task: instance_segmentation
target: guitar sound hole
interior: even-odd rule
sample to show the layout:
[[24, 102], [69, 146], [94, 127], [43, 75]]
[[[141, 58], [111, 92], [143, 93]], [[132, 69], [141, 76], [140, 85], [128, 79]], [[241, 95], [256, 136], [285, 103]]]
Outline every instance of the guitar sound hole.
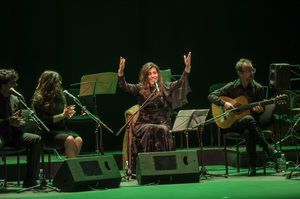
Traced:
[[[242, 111], [238, 109], [233, 112], [236, 114], [240, 114], [244, 111]], [[236, 108], [237, 108], [242, 104], [238, 103], [233, 106]]]
[[237, 115], [238, 115], [242, 113], [242, 111], [238, 110], [237, 110], [233, 112]]

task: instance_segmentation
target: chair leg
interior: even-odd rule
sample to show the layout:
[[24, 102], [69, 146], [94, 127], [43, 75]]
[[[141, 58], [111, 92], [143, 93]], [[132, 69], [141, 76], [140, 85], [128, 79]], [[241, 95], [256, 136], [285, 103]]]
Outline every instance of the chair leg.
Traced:
[[224, 146], [225, 161], [225, 164], [226, 174], [228, 177], [228, 164], [227, 149], [226, 138], [223, 138]]
[[44, 179], [45, 175], [44, 177], [45, 174], [44, 172], [45, 170], [44, 166], [45, 168], [44, 163], [45, 165], [44, 160], [44, 151], [43, 149], [41, 153], [42, 165], [42, 170], [43, 172], [42, 173]]
[[48, 152], [48, 174], [49, 182], [51, 182], [51, 154], [49, 150]]
[[236, 146], [237, 150], [237, 171], [239, 174], [240, 170], [240, 155], [239, 148], [239, 144], [238, 141]]
[[266, 159], [264, 159], [263, 168], [264, 175], [266, 175]]
[[17, 156], [17, 178], [18, 182], [17, 183], [19, 187], [20, 185], [20, 153], [18, 153]]
[[4, 176], [5, 174], [4, 178], [5, 176], [4, 182], [4, 186], [6, 190], [7, 187], [7, 176], [8, 178], [7, 173], [7, 168], [6, 155], [5, 154], [1, 155], [3, 156], [4, 168]]

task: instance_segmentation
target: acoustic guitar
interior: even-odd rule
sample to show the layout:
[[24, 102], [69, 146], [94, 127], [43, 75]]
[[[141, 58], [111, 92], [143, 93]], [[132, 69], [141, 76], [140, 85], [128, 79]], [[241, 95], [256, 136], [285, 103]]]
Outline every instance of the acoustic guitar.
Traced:
[[227, 102], [231, 103], [234, 107], [235, 108], [225, 111], [225, 110], [224, 106], [218, 106], [214, 104], [212, 104], [212, 113], [214, 120], [218, 127], [225, 129], [231, 127], [232, 124], [237, 120], [247, 115], [250, 115], [250, 110], [254, 107], [260, 104], [263, 105], [274, 104], [272, 103], [281, 104], [286, 103], [287, 99], [287, 95], [283, 94], [270, 99], [252, 103], [249, 103], [247, 98], [244, 96], [240, 96], [234, 99], [224, 96], [220, 96], [219, 98]]

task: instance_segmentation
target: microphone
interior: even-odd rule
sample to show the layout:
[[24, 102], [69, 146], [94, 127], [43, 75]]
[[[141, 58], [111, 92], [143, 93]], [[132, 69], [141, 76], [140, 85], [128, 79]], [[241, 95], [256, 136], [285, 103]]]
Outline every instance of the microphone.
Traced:
[[71, 94], [66, 90], [63, 91], [64, 95], [67, 95], [75, 100], [77, 100], [77, 98]]
[[11, 94], [12, 94], [23, 99], [24, 101], [24, 99], [23, 95], [18, 92], [13, 88], [8, 89], [10, 90]]
[[156, 87], [157, 92], [160, 92], [159, 87], [157, 81], [154, 81], [154, 83]]

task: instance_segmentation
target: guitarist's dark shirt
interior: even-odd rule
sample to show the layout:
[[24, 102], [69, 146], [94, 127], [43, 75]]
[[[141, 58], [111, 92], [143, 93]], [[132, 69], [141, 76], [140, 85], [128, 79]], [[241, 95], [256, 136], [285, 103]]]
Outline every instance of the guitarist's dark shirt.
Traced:
[[16, 96], [11, 95], [8, 97], [4, 97], [1, 93], [0, 95], [0, 136], [4, 139], [6, 143], [12, 142], [14, 138], [14, 136], [19, 136], [21, 132], [19, 128], [16, 128], [9, 125], [9, 123], [8, 118], [12, 116], [13, 113], [20, 109], [20, 103]]
[[262, 101], [264, 98], [265, 94], [262, 85], [253, 80], [254, 81], [245, 88], [243, 87], [240, 81], [240, 79], [238, 79], [234, 81], [226, 84], [225, 86], [221, 88], [216, 90], [209, 94], [208, 99], [210, 102], [219, 106], [223, 106], [225, 102], [221, 98], [220, 100], [219, 96], [225, 96], [231, 98], [236, 98], [240, 96], [244, 96], [248, 98], [249, 102], [249, 103], [254, 102]]

